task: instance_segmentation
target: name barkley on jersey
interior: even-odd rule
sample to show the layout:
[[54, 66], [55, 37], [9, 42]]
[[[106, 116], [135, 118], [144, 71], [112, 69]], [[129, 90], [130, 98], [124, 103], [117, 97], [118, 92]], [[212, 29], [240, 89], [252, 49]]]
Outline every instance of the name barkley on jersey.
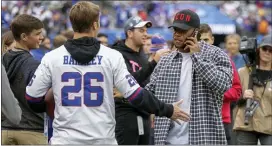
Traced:
[[66, 65], [101, 65], [101, 63], [103, 56], [98, 55], [92, 60], [88, 63], [83, 64], [78, 62], [71, 57], [72, 56], [66, 55], [64, 56], [63, 57], [63, 64]]

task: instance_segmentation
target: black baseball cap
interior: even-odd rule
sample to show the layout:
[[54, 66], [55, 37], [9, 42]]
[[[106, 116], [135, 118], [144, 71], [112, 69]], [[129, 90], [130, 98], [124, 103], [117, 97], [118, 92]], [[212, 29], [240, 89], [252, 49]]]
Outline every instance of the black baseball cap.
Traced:
[[183, 30], [187, 30], [191, 28], [200, 28], [200, 19], [198, 15], [194, 12], [188, 9], [184, 9], [186, 10], [183, 10], [177, 13], [176, 14], [174, 18], [173, 24], [168, 27], [169, 28], [175, 27]]
[[124, 31], [126, 32], [131, 29], [136, 28], [140, 28], [146, 26], [148, 28], [150, 28], [152, 25], [153, 24], [149, 21], [144, 21], [140, 18], [142, 17], [136, 16], [130, 18], [125, 22], [124, 27]]

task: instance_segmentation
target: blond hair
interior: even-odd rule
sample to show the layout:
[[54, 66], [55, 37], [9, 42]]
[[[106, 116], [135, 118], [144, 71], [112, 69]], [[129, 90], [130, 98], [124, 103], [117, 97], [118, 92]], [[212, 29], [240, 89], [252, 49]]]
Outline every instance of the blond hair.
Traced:
[[241, 39], [240, 35], [236, 34], [229, 34], [231, 35], [227, 35], [225, 38], [225, 42], [226, 44], [228, 40], [230, 39], [234, 39], [238, 42], [236, 43], [240, 43]]
[[54, 38], [53, 43], [54, 48], [57, 48], [63, 45], [67, 40], [67, 38], [63, 35], [58, 35]]
[[77, 3], [71, 8], [69, 16], [74, 32], [83, 33], [87, 33], [91, 30], [90, 29], [94, 22], [98, 22], [99, 18], [100, 11], [99, 6], [91, 2], [83, 1], [81, 1]]
[[74, 33], [74, 31], [72, 30], [66, 30], [62, 32], [61, 35], [65, 36], [67, 39], [73, 39]]
[[3, 54], [4, 53], [6, 52], [8, 47], [15, 41], [14, 37], [11, 31], [8, 31], [4, 33], [1, 38], [2, 42], [1, 50]]

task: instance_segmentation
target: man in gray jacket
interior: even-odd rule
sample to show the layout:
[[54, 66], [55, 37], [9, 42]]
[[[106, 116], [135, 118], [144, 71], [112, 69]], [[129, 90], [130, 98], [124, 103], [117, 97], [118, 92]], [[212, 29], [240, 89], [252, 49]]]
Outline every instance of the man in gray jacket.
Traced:
[[1, 94], [1, 108], [2, 112], [6, 117], [8, 120], [14, 124], [18, 125], [19, 124], [21, 119], [22, 111], [17, 100], [14, 96], [13, 92], [11, 90], [7, 76], [4, 66], [2, 64], [1, 71], [2, 84], [1, 91], [2, 91]]

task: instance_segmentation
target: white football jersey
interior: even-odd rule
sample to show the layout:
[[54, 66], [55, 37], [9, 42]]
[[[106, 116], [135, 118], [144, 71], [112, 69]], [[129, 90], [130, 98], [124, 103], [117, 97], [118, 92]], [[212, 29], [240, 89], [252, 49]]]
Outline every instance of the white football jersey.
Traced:
[[75, 60], [71, 56], [64, 46], [62, 46], [46, 54], [32, 79], [26, 89], [26, 96], [27, 96], [35, 101], [44, 96], [51, 86], [53, 90], [55, 103], [55, 107], [53, 125], [53, 136], [50, 141], [51, 144], [117, 144], [115, 137], [115, 105], [113, 95], [113, 88], [114, 86], [123, 94], [125, 98], [134, 98], [141, 89], [135, 80], [127, 70], [123, 57], [119, 52], [101, 45], [98, 53], [94, 59], [87, 64], [81, 65]]

